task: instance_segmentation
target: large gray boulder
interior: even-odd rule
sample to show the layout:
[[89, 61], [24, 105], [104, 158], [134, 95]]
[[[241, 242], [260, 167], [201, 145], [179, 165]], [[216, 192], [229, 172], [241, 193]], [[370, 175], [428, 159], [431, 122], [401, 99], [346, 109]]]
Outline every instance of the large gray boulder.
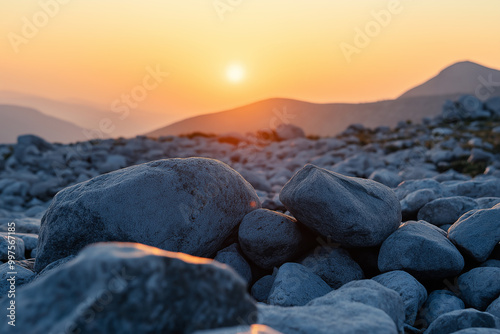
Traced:
[[382, 243], [391, 233], [397, 229], [401, 220], [401, 210], [399, 202], [393, 191], [389, 188], [375, 181], [345, 176], [311, 165], [307, 165], [296, 173], [289, 182], [285, 185], [280, 194], [280, 200], [298, 221], [325, 237], [329, 237], [334, 241], [347, 246], [360, 247], [376, 246]]
[[372, 278], [375, 281], [382, 285], [399, 293], [404, 303], [405, 309], [405, 324], [414, 325], [418, 311], [427, 299], [427, 291], [423, 285], [407, 272], [397, 270], [385, 273]]
[[418, 219], [423, 220], [438, 226], [456, 223], [461, 215], [477, 207], [477, 203], [475, 199], [469, 197], [459, 196], [454, 196], [452, 197], [438, 198], [424, 205], [418, 212]]
[[421, 309], [419, 311], [419, 324], [423, 327], [427, 327], [439, 317], [444, 314], [457, 310], [461, 310], [465, 308], [464, 302], [453, 293], [448, 290], [436, 290], [431, 292], [428, 297]]
[[306, 304], [312, 300], [328, 293], [332, 290], [320, 277], [311, 272], [305, 267], [297, 263], [284, 263], [279, 269], [272, 286], [268, 299], [268, 303], [272, 305], [287, 306], [301, 306]]
[[479, 310], [484, 311], [488, 306], [491, 303], [500, 296], [500, 268], [492, 267], [477, 267], [459, 276], [458, 281], [458, 287], [460, 291], [460, 296], [465, 302], [469, 306]]
[[427, 329], [423, 334], [451, 334], [463, 329], [472, 328], [485, 328], [500, 329], [500, 319], [491, 314], [473, 309], [465, 309], [463, 310], [457, 310], [442, 315], [435, 320]]
[[445, 237], [445, 232], [435, 226], [423, 221], [415, 222], [411, 221], [405, 223], [395, 232], [385, 240], [380, 249], [378, 261], [378, 265], [381, 272], [385, 272], [395, 270], [402, 270], [406, 271], [418, 279], [440, 279], [456, 275], [460, 273], [464, 266], [464, 260], [461, 254], [449, 240]]
[[377, 308], [356, 302], [341, 301], [334, 305], [307, 306], [297, 307], [282, 307], [276, 306], [258, 305], [259, 313], [259, 323], [263, 324], [287, 334], [346, 334], [359, 333], [382, 334], [393, 334], [398, 333], [396, 326], [392, 319], [383, 311]]
[[356, 302], [380, 309], [386, 313], [393, 320], [397, 327], [399, 332], [403, 332], [403, 326], [405, 319], [405, 308], [404, 303], [399, 293], [391, 289], [385, 287], [373, 280], [361, 280], [348, 283], [337, 290], [335, 290], [321, 297], [315, 299], [308, 303], [307, 306], [334, 305], [346, 302]]
[[[256, 309], [253, 301], [246, 292], [245, 283], [228, 267], [208, 259], [193, 257], [185, 254], [168, 252], [141, 244], [125, 243], [100, 243], [86, 248], [74, 259], [20, 290], [16, 297], [16, 306], [19, 311], [16, 315], [16, 329], [21, 333], [60, 333], [64, 332], [99, 333], [118, 333], [122, 332], [137, 333], [190, 333], [196, 330], [240, 325], [243, 318], [247, 319]], [[9, 326], [5, 320], [0, 325], [0, 331], [6, 333]], [[0, 303], [1, 308], [5, 310], [9, 301], [5, 300]]]
[[264, 269], [272, 269], [292, 260], [307, 249], [308, 240], [310, 236], [303, 226], [299, 225], [296, 219], [287, 215], [265, 209], [257, 209], [247, 214], [243, 219], [240, 225], [238, 235], [239, 240], [242, 250], [247, 257], [258, 266]]
[[335, 289], [339, 288], [350, 281], [363, 279], [364, 275], [363, 271], [357, 262], [354, 261], [346, 250], [341, 248], [336, 248], [320, 247], [318, 246], [300, 261], [300, 263], [307, 267], [307, 268], [320, 277], [331, 287]]
[[209, 257], [214, 255], [228, 236], [234, 231], [247, 213], [261, 206], [254, 189], [235, 171], [225, 164], [216, 160], [200, 158], [188, 159], [166, 159], [134, 166], [96, 177], [88, 181], [66, 188], [57, 194], [42, 220], [35, 270], [39, 271], [51, 262], [75, 253], [86, 245], [101, 241], [131, 241], [149, 245], [171, 251], [176, 251], [198, 256]]
[[464, 215], [449, 228], [448, 233], [448, 237], [459, 249], [479, 262], [484, 262], [489, 256], [495, 247], [500, 241], [500, 205], [496, 205], [491, 209], [476, 210], [470, 214]]

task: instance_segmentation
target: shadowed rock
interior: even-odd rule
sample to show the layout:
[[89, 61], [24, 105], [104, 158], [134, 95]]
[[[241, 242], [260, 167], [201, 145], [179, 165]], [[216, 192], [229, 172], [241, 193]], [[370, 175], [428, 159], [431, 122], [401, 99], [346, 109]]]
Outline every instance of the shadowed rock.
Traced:
[[199, 256], [210, 257], [217, 252], [224, 241], [240, 223], [245, 214], [259, 207], [260, 203], [254, 189], [235, 171], [225, 164], [216, 160], [199, 158], [160, 160], [127, 168], [97, 177], [85, 182], [67, 188], [57, 194], [42, 220], [35, 271], [40, 271], [49, 263], [77, 252], [86, 245], [101, 241], [131, 241], [145, 244], [172, 251], [177, 251]]
[[[235, 326], [246, 320], [256, 309], [254, 303], [246, 291], [244, 281], [228, 267], [208, 259], [199, 258], [180, 253], [174, 253], [139, 244], [127, 243], [101, 243], [85, 248], [77, 257], [29, 285], [19, 291], [16, 297], [16, 305], [21, 311], [17, 313], [16, 328], [20, 333], [60, 333], [65, 332], [98, 333], [190, 333], [196, 330]], [[7, 322], [3, 321], [0, 325], [0, 331], [6, 334]], [[8, 300], [4, 300], [0, 305], [3, 309], [7, 309]]]
[[349, 177], [311, 165], [307, 165], [296, 173], [290, 181], [285, 185], [280, 194], [280, 200], [298, 221], [325, 237], [329, 237], [334, 241], [347, 246], [367, 247], [381, 244], [398, 227], [401, 220], [401, 210], [399, 202], [393, 191], [386, 186], [371, 180]]

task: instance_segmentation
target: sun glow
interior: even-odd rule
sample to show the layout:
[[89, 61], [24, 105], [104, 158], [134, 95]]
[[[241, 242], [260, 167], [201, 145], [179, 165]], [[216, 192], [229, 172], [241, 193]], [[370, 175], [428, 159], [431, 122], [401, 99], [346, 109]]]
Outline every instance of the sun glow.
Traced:
[[227, 78], [230, 82], [235, 83], [241, 82], [244, 79], [245, 75], [245, 71], [244, 69], [241, 65], [237, 64], [233, 64], [227, 67], [226, 74]]

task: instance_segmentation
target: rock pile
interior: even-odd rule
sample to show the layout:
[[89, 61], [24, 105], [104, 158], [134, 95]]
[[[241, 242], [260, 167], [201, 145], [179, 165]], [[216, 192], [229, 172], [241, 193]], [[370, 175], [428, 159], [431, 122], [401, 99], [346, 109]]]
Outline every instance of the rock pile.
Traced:
[[[21, 136], [16, 146], [0, 145], [0, 208], [0, 308], [5, 310], [10, 304], [7, 280], [11, 265], [18, 271], [16, 301], [17, 312], [16, 327], [0, 322], [0, 332], [40, 333], [59, 332], [101, 333], [287, 333], [500, 333], [500, 164], [498, 136], [489, 136], [498, 125], [495, 99], [478, 105], [468, 97], [446, 104], [443, 116], [417, 125], [401, 123], [395, 129], [352, 126], [336, 138], [310, 139], [295, 127], [280, 127], [276, 139], [240, 136], [185, 136], [181, 137], [120, 139], [67, 145], [51, 144], [34, 136]], [[8, 262], [8, 240], [14, 240], [15, 261]], [[7, 235], [14, 222], [16, 230]]]

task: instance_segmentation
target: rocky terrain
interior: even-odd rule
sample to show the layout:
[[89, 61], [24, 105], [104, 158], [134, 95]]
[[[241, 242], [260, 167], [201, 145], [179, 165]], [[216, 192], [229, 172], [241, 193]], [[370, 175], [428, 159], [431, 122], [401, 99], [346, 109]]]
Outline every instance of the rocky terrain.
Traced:
[[[1, 333], [286, 333], [500, 333], [500, 96], [482, 102], [472, 96], [463, 96], [456, 101], [447, 101], [440, 117], [424, 119], [421, 123], [401, 122], [394, 128], [353, 125], [334, 138], [306, 137], [300, 128], [285, 124], [249, 135], [214, 135], [198, 133], [154, 139], [143, 137], [82, 142], [68, 145], [50, 143], [33, 135], [20, 136], [15, 145], [0, 145], [0, 305], [8, 317], [0, 325]], [[11, 305], [15, 300], [15, 327], [8, 323]], [[15, 288], [15, 299], [8, 296]]]

